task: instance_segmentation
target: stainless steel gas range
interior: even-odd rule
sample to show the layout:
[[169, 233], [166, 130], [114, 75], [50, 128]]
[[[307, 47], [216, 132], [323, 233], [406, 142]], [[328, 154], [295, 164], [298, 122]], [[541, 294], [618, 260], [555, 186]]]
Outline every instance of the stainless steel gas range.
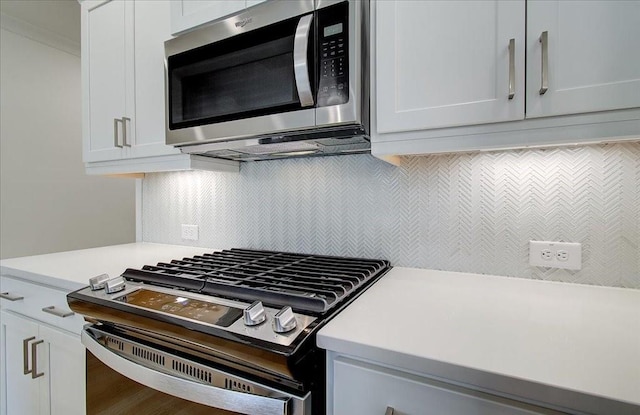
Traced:
[[314, 344], [316, 331], [391, 268], [387, 261], [239, 249], [231, 249], [128, 270], [113, 279], [105, 275], [92, 278], [89, 286], [68, 295], [69, 307], [89, 321], [81, 335], [87, 350], [87, 413], [92, 414], [204, 414], [317, 415], [325, 413], [325, 353]]

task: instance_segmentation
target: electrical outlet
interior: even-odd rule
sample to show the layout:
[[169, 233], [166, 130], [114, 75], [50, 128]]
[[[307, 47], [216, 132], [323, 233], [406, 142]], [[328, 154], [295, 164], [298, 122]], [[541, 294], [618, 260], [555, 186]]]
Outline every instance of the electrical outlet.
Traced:
[[549, 261], [553, 259], [553, 252], [549, 249], [543, 249], [540, 253], [541, 258], [546, 261]]
[[197, 241], [199, 238], [198, 225], [190, 225], [182, 224], [181, 235], [182, 239], [186, 240], [190, 240]]
[[529, 259], [530, 265], [535, 266], [554, 268], [558, 268], [574, 270], [580, 270], [582, 266], [582, 260], [581, 243], [576, 243], [545, 241], [530, 241]]

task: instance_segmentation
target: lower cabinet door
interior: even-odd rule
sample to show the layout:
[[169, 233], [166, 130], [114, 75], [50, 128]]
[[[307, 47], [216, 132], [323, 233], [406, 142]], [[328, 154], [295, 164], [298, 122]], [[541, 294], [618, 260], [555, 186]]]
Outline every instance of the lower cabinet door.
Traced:
[[[36, 360], [42, 355], [43, 344], [33, 344], [38, 341], [38, 324], [27, 319], [2, 311], [0, 315], [1, 344], [2, 376], [2, 399], [0, 403], [1, 413], [7, 415], [40, 414], [40, 394], [41, 384], [46, 381], [44, 376], [33, 379], [30, 371], [34, 368], [33, 363], [32, 348], [35, 348]], [[38, 362], [37, 371], [42, 371], [42, 362]]]
[[0, 314], [0, 344], [1, 378], [0, 415], [82, 415], [86, 414], [85, 401], [85, 350], [78, 337], [4, 310]]
[[44, 326], [40, 326], [40, 337], [47, 340], [49, 354], [48, 358], [49, 364], [49, 395], [50, 415], [86, 414], [85, 395], [85, 349], [78, 337]]
[[555, 414], [559, 413], [519, 402], [416, 376], [410, 374], [344, 358], [337, 358], [334, 362], [333, 415], [383, 415], [387, 414], [402, 415], [514, 415]]

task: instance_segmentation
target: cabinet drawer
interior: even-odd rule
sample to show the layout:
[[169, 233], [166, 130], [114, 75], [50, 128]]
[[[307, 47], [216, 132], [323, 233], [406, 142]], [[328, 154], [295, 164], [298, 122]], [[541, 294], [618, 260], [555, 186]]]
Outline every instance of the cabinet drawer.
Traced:
[[[75, 333], [79, 334], [84, 323], [83, 318], [79, 315], [75, 314], [64, 317], [55, 314], [62, 314], [71, 313], [66, 300], [66, 291], [51, 288], [13, 278], [6, 276], [0, 276], [0, 292], [7, 293], [12, 297], [23, 297], [14, 301], [4, 298], [0, 299], [0, 305], [3, 310], [9, 310], [59, 328]], [[49, 312], [43, 311], [44, 308], [52, 308]]]
[[397, 415], [471, 415], [557, 415], [561, 413], [531, 405], [433, 380], [398, 371], [344, 358], [337, 358], [334, 362], [333, 415], [383, 415], [388, 412]]

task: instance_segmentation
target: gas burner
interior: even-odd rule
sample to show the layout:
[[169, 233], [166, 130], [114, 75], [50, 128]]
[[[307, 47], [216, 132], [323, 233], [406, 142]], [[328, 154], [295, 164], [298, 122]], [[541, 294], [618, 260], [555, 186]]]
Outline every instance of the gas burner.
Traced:
[[231, 249], [150, 266], [144, 266], [141, 270], [127, 269], [122, 275], [126, 280], [168, 287], [244, 301], [259, 301], [272, 306], [290, 306], [297, 311], [323, 314], [340, 304], [341, 300], [349, 295], [389, 268], [389, 262], [382, 260], [375, 260], [240, 249]]

